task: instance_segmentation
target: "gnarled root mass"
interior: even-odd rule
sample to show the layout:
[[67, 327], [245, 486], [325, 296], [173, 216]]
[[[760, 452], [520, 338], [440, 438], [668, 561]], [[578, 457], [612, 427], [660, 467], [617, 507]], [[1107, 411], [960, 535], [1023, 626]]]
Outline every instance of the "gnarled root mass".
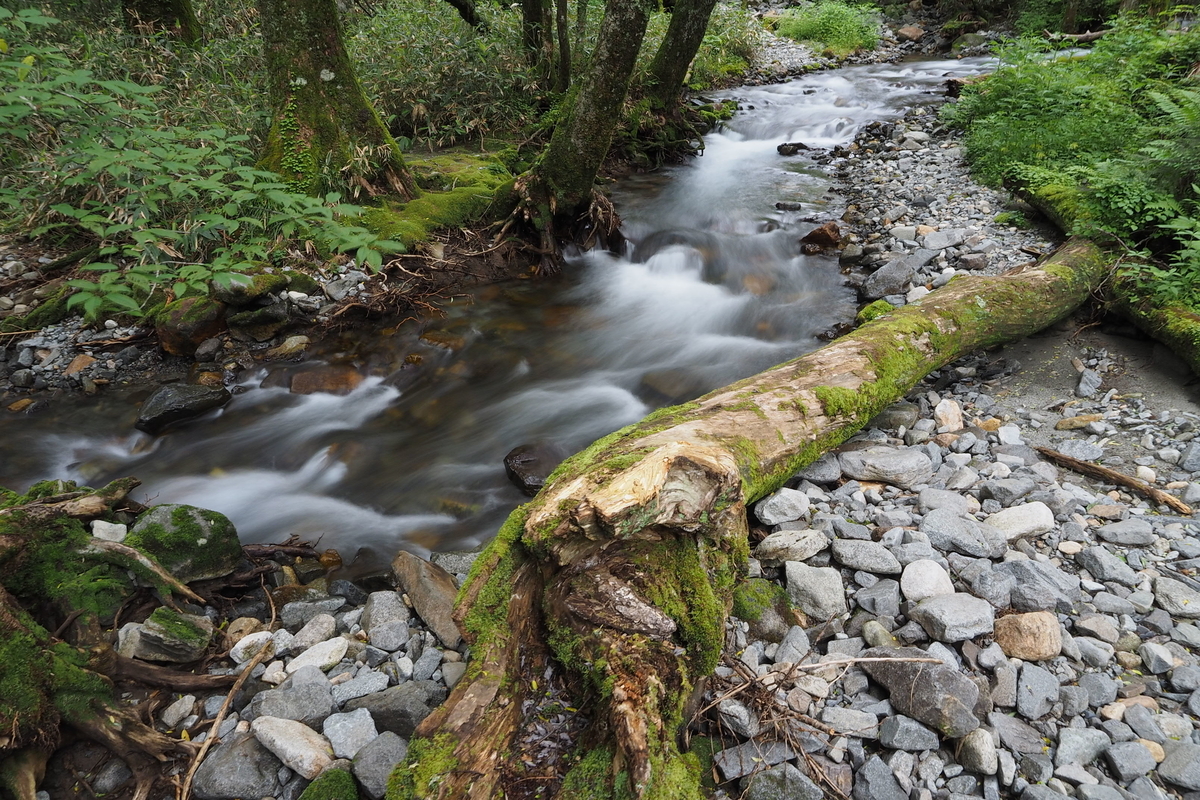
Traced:
[[[1065, 316], [1081, 304], [1106, 273], [1107, 262], [1093, 245], [1072, 240], [1045, 264], [997, 277], [957, 278], [918, 304], [895, 310], [821, 349], [679, 407], [665, 409], [596, 443], [562, 464], [536, 499], [514, 512], [473, 570], [460, 595], [455, 617], [473, 645], [471, 664], [444, 706], [424, 721], [411, 745], [409, 762], [395, 771], [390, 797], [482, 798], [539, 796], [698, 798], [699, 763], [677, 744], [692, 698], [719, 658], [732, 591], [747, 558], [746, 504], [779, 487], [801, 467], [854, 433], [932, 370], [971, 351], [1031, 334]], [[539, 761], [525, 745], [542, 725], [546, 677], [565, 670], [574, 708], [589, 709], [588, 718]], [[517, 751], [528, 764], [505, 759]]]

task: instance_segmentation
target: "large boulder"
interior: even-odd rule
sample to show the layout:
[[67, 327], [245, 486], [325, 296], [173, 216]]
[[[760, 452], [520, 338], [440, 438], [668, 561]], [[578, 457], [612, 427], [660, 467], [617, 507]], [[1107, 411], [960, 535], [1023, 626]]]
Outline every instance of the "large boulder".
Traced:
[[408, 595], [418, 615], [447, 648], [457, 648], [463, 638], [452, 617], [457, 588], [452, 576], [441, 567], [405, 551], [400, 551], [392, 562], [392, 570], [400, 589]]
[[177, 579], [184, 583], [221, 577], [232, 573], [242, 557], [241, 545], [233, 524], [223, 515], [217, 512], [186, 505], [165, 504], [150, 508], [139, 517], [125, 539], [125, 543], [152, 557]]
[[929, 659], [929, 654], [917, 648], [906, 647], [902, 648], [872, 648], [860, 654], [865, 658], [879, 658], [888, 660], [862, 663], [866, 672], [889, 691], [892, 704], [899, 712], [928, 725], [948, 738], [959, 738], [979, 727], [980, 721], [975, 712], [979, 696], [979, 687], [955, 666], [924, 661], [907, 661], [899, 659]]
[[159, 387], [141, 406], [135, 426], [140, 430], [153, 434], [157, 434], [173, 423], [191, 419], [213, 409], [221, 407], [231, 399], [231, 393], [222, 386], [209, 386], [197, 384], [168, 384]]
[[191, 356], [202, 342], [220, 333], [225, 327], [226, 304], [204, 297], [191, 296], [169, 303], [158, 313], [156, 321], [156, 332], [161, 348], [170, 355]]

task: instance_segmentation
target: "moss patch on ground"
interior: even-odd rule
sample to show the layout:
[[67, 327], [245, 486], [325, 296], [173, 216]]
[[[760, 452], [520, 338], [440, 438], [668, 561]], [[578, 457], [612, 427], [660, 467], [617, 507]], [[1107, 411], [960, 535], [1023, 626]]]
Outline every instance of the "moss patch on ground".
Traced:
[[785, 604], [789, 603], [789, 597], [785, 589], [777, 583], [760, 578], [750, 578], [741, 582], [734, 588], [732, 614], [740, 619], [751, 622], [758, 621], [766, 610], [781, 603]]
[[407, 165], [425, 193], [409, 202], [388, 201], [379, 207], [366, 209], [360, 219], [362, 225], [383, 238], [401, 242], [410, 251], [418, 244], [429, 240], [434, 231], [440, 228], [462, 227], [481, 219], [493, 204], [498, 191], [512, 181], [513, 176], [499, 158], [491, 155], [470, 153], [463, 151], [447, 151], [431, 156], [409, 156]]
[[324, 773], [307, 786], [300, 796], [298, 800], [355, 800], [358, 796], [357, 785], [349, 771], [338, 769], [334, 769]]

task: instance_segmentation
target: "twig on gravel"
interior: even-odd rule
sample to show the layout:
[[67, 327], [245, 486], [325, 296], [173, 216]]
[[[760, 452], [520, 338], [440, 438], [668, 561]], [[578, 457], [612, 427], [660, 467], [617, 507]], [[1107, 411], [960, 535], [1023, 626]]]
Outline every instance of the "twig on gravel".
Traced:
[[217, 733], [231, 706], [234, 698], [254, 669], [266, 659], [274, 654], [274, 642], [267, 642], [264, 646], [245, 667], [228, 693], [205, 739], [190, 766], [178, 796], [178, 800], [190, 800], [193, 778], [213, 741], [217, 738]]
[[1098, 465], [1076, 459], [1054, 450], [1043, 447], [1035, 447], [1039, 453], [1062, 466], [1083, 474], [1129, 488], [1149, 498], [1155, 502], [1165, 504], [1178, 513], [1185, 515], [1193, 515], [1193, 509], [1178, 498], [1168, 493], [1153, 487], [1138, 479]]

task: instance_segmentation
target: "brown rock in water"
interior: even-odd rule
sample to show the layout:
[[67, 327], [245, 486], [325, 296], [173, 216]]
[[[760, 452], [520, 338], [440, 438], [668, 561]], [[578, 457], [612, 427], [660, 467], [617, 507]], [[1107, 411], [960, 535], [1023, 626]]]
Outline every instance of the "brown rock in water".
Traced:
[[457, 587], [451, 575], [442, 568], [406, 551], [400, 551], [392, 562], [392, 570], [400, 590], [408, 595], [416, 612], [434, 634], [449, 648], [457, 648], [461, 641], [461, 634], [453, 620], [452, 613], [457, 592]]
[[821, 248], [831, 248], [835, 247], [840, 243], [841, 235], [839, 226], [834, 221], [829, 221], [811, 231], [800, 239], [801, 243], [815, 245]]
[[192, 356], [200, 344], [225, 329], [226, 304], [200, 297], [188, 297], [167, 304], [160, 313], [155, 326], [161, 348], [170, 355]]
[[541, 489], [550, 473], [563, 461], [567, 454], [563, 449], [555, 445], [543, 442], [519, 446], [510, 451], [503, 459], [506, 473], [511, 482], [529, 496], [534, 496]]
[[908, 25], [902, 27], [896, 31], [898, 38], [904, 41], [908, 41], [915, 42], [921, 39], [925, 33], [924, 29], [915, 25]]
[[785, 142], [787, 143], [782, 143], [777, 146], [777, 152], [781, 155], [786, 156], [790, 156], [802, 150], [806, 150], [810, 149], [808, 146], [801, 142]]
[[1046, 611], [1008, 615], [995, 621], [993, 637], [1007, 656], [1027, 661], [1037, 661], [1055, 658], [1061, 653], [1062, 643], [1061, 629], [1056, 614]]
[[292, 393], [305, 395], [321, 392], [343, 395], [350, 393], [362, 382], [363, 376], [351, 366], [327, 366], [299, 373], [293, 376], [290, 387]]

